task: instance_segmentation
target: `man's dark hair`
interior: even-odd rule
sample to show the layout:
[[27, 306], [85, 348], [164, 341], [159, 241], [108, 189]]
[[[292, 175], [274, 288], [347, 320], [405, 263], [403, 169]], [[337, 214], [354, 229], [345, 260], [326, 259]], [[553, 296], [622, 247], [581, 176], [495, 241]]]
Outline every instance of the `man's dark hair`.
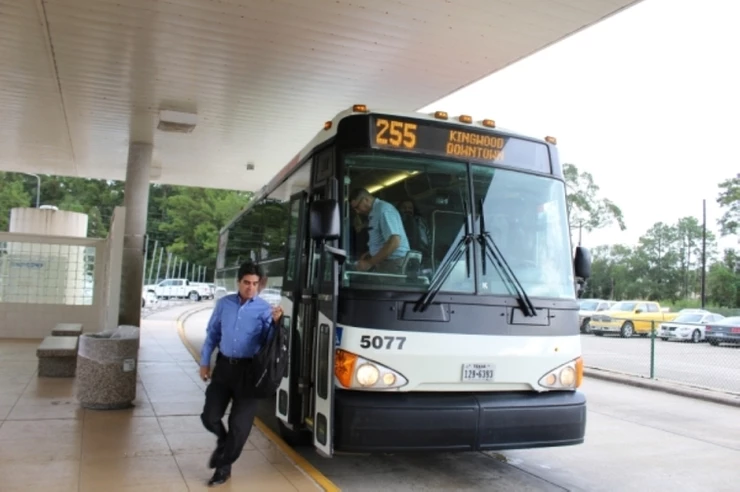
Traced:
[[352, 202], [360, 198], [362, 198], [366, 196], [372, 196], [367, 189], [363, 188], [356, 188], [351, 191], [351, 192], [349, 196], [349, 201]]
[[260, 280], [263, 276], [261, 268], [256, 264], [250, 261], [241, 264], [238, 271], [238, 282], [240, 282], [245, 276], [250, 275], [256, 275]]

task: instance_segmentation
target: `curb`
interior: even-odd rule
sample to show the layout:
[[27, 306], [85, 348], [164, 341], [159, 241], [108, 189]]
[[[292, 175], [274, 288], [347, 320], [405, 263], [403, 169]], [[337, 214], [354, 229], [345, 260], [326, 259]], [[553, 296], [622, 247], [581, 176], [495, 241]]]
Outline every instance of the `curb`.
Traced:
[[732, 393], [727, 393], [693, 386], [681, 385], [659, 380], [653, 380], [638, 376], [597, 368], [584, 368], [584, 376], [593, 378], [666, 393], [736, 407], [740, 407], [740, 395]]
[[[280, 436], [276, 434], [258, 418], [255, 417], [254, 424], [265, 436], [269, 440], [275, 444], [294, 464], [314, 481], [320, 488], [326, 492], [341, 492], [341, 489], [334, 484], [329, 478], [324, 475], [284, 441]], [[193, 309], [183, 312], [175, 320], [179, 337], [181, 341], [193, 358], [197, 365], [199, 358], [198, 353], [187, 338], [184, 325], [188, 318], [202, 311], [213, 308], [213, 306], [199, 306]]]

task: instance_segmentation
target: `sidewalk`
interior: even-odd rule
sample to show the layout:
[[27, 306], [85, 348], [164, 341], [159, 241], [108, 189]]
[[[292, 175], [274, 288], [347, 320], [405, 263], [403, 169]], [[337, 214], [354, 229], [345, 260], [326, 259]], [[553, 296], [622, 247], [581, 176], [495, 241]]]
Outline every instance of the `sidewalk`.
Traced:
[[[25, 490], [40, 491], [186, 491], [209, 490], [205, 485], [212, 472], [206, 465], [216, 439], [203, 429], [199, 416], [203, 406], [205, 384], [198, 379], [197, 366], [178, 336], [176, 319], [194, 307], [187, 306], [156, 313], [143, 321], [135, 409], [119, 411], [94, 411], [82, 409], [74, 398], [74, 379], [37, 378], [36, 373], [37, 361], [35, 353], [39, 340], [0, 340], [0, 490], [5, 492]], [[232, 479], [219, 490], [292, 491], [322, 490], [289, 459], [255, 426], [239, 461], [234, 465]]]

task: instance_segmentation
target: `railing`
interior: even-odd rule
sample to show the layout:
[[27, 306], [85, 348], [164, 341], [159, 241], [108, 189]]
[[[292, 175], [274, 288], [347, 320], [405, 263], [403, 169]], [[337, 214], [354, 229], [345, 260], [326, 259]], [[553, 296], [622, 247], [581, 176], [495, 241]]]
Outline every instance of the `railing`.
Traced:
[[[587, 367], [617, 372], [736, 394], [740, 395], [740, 346], [728, 344], [713, 345], [706, 342], [705, 325], [692, 325], [687, 331], [665, 330], [674, 322], [636, 317], [610, 317], [610, 321], [604, 322], [597, 313], [589, 324], [592, 335], [582, 336], [584, 362]], [[682, 323], [678, 325], [690, 326]]]

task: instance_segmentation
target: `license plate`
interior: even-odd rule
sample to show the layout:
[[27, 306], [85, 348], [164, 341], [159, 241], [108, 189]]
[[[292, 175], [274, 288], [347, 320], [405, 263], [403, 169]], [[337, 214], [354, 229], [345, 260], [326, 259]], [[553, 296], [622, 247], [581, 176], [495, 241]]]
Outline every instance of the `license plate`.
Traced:
[[494, 377], [494, 364], [482, 364], [472, 363], [470, 364], [464, 364], [462, 368], [462, 382], [492, 382]]

